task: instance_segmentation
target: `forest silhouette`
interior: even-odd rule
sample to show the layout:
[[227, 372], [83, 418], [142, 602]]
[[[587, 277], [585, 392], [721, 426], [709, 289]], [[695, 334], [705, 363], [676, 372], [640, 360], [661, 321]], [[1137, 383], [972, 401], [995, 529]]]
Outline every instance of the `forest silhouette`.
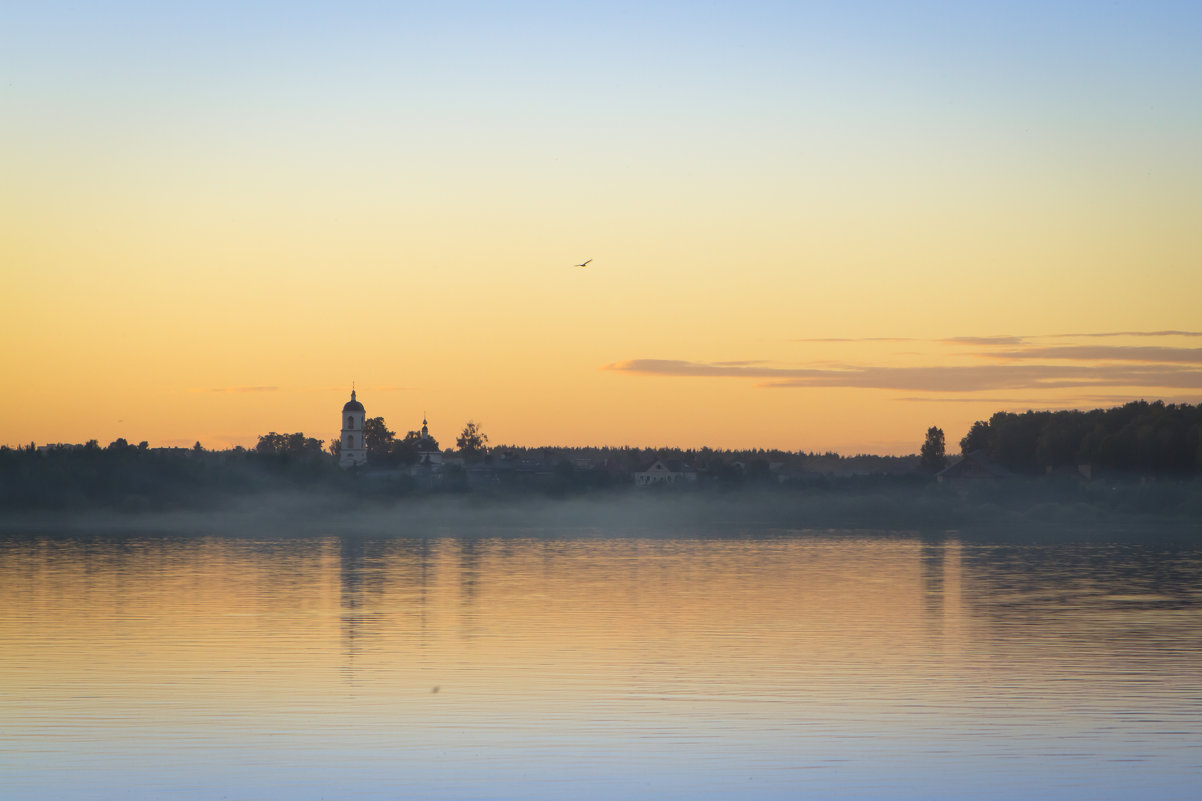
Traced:
[[[273, 497], [305, 498], [306, 509], [318, 504], [324, 511], [370, 508], [452, 497], [477, 506], [543, 499], [590, 499], [612, 508], [664, 497], [694, 504], [699, 519], [750, 514], [782, 526], [965, 528], [990, 524], [1102, 525], [1150, 515], [1197, 528], [1202, 517], [1202, 406], [1139, 401], [1119, 407], [1089, 411], [1000, 412], [973, 425], [960, 441], [960, 451], [997, 466], [992, 481], [958, 481], [937, 472], [944, 462], [943, 432], [932, 426], [918, 455], [894, 457], [781, 451], [611, 447], [490, 447], [480, 424], [469, 421], [451, 449], [440, 450], [436, 439], [413, 432], [397, 438], [381, 417], [367, 420], [368, 466], [349, 470], [338, 467], [335, 444], [299, 433], [266, 433], [252, 449], [155, 448], [118, 439], [104, 447], [94, 440], [82, 445], [0, 447], [0, 511], [13, 519], [52, 513], [96, 510], [125, 515], [187, 510], [205, 512]], [[685, 486], [636, 488], [632, 476], [657, 460], [685, 465], [696, 477]]]

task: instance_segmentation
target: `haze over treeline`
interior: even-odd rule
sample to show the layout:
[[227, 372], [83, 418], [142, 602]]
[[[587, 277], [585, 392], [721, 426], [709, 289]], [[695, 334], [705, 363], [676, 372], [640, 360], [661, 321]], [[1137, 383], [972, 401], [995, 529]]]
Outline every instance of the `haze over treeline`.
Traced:
[[[677, 520], [741, 519], [749, 514], [786, 526], [960, 528], [983, 524], [1105, 525], [1124, 515], [1160, 515], [1178, 521], [1197, 521], [1202, 514], [1202, 407], [1139, 401], [1108, 410], [1000, 413], [977, 423], [959, 440], [962, 452], [982, 455], [999, 468], [997, 480], [937, 482], [936, 467], [957, 458], [943, 458], [943, 433], [931, 427], [920, 458], [779, 451], [615, 447], [577, 448], [489, 446], [481, 426], [469, 423], [452, 448], [439, 451], [437, 441], [394, 436], [381, 418], [373, 418], [373, 456], [366, 469], [340, 469], [333, 444], [301, 433], [261, 435], [257, 448], [214, 451], [200, 447], [157, 449], [119, 439], [104, 447], [94, 440], [82, 445], [0, 448], [0, 509], [20, 515], [99, 510], [120, 514], [190, 510], [208, 513], [246, 507], [292, 514], [302, 507], [320, 512], [387, 508], [391, 504], [459, 497], [478, 505], [545, 498], [590, 500], [607, 508], [645, 509], [658, 498], [688, 501], [671, 507]], [[683, 485], [636, 488], [635, 474], [657, 460], [691, 474]], [[426, 506], [426, 519], [436, 519], [463, 504]], [[542, 504], [526, 508], [532, 518], [548, 513]]]

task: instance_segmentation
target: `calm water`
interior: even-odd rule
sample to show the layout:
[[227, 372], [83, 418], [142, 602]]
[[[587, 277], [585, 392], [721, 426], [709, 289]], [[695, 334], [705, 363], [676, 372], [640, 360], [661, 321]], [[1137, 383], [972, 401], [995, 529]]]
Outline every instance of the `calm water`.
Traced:
[[416, 539], [324, 538], [0, 538], [0, 796], [9, 799], [494, 799], [965, 798], [1197, 799], [1202, 780], [1202, 549], [1184, 546], [1108, 545], [998, 546], [883, 534], [768, 532], [731, 538], [481, 537]]

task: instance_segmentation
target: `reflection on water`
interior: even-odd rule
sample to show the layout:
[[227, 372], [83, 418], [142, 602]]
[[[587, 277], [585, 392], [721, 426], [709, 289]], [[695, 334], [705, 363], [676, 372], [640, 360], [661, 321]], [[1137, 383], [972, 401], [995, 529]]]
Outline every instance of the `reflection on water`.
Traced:
[[779, 532], [733, 538], [475, 537], [427, 539], [15, 538], [0, 541], [0, 779], [6, 797], [71, 799], [346, 798], [903, 798], [1193, 798], [1202, 776], [1202, 552], [1195, 548], [1124, 545], [991, 546], [938, 538]]

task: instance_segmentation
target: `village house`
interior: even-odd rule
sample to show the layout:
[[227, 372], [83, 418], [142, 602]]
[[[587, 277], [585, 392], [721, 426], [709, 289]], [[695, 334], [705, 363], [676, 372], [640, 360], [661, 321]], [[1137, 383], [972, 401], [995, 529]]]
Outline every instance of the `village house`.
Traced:
[[657, 460], [642, 471], [634, 473], [634, 481], [636, 486], [641, 487], [666, 484], [672, 485], [687, 483], [695, 483], [697, 479], [697, 472], [691, 467], [678, 460]]
[[968, 481], [995, 481], [1010, 477], [1011, 473], [991, 460], [983, 450], [977, 450], [965, 455], [958, 461], [936, 474], [936, 480], [941, 483]]

